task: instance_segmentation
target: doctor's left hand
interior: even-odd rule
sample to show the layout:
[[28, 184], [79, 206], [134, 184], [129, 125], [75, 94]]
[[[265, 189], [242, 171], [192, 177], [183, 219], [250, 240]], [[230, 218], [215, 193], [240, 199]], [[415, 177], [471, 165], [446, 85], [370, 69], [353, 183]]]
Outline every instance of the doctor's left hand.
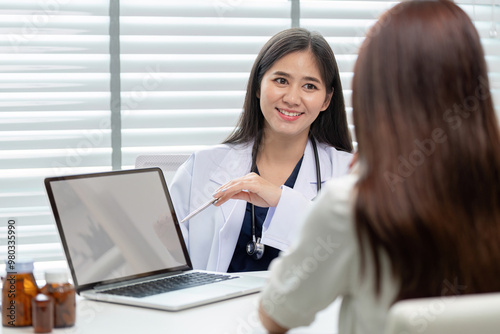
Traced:
[[280, 186], [277, 186], [264, 179], [256, 173], [250, 173], [246, 175], [228, 182], [219, 188], [212, 196], [219, 199], [215, 205], [218, 207], [230, 199], [237, 199], [244, 200], [257, 206], [264, 207], [274, 207], [278, 204], [282, 191]]

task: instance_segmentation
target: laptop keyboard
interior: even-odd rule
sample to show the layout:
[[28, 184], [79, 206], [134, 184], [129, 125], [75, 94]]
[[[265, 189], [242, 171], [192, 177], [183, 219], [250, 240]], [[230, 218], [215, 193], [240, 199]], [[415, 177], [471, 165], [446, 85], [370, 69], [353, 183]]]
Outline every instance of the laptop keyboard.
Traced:
[[102, 293], [140, 298], [158, 294], [161, 293], [183, 289], [232, 279], [238, 277], [229, 275], [198, 272], [193, 272], [160, 279], [123, 287], [100, 291]]

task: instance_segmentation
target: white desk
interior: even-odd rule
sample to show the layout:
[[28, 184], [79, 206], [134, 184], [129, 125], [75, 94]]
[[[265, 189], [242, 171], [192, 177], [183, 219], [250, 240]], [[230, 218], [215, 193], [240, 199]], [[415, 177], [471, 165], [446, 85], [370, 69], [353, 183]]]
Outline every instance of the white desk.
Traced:
[[[170, 312], [92, 301], [80, 298], [77, 299], [77, 321], [74, 327], [62, 329], [53, 329], [54, 334], [60, 333], [91, 334], [139, 333], [152, 334], [158, 333], [173, 334], [235, 334], [266, 333], [259, 321], [257, 310], [257, 305], [259, 298], [259, 294], [254, 294], [177, 312]], [[338, 314], [341, 300], [337, 300], [330, 307], [318, 314], [317, 318], [311, 326], [294, 329], [290, 333], [337, 334]], [[33, 333], [33, 327], [21, 327], [15, 328], [1, 327], [0, 333], [10, 334]]]

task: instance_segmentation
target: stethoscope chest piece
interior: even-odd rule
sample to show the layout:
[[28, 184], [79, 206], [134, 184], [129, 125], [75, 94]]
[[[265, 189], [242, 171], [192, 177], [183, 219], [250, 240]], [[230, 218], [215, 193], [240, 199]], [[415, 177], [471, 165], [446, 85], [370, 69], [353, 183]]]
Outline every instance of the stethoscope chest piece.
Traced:
[[248, 242], [246, 246], [246, 250], [247, 254], [251, 256], [256, 260], [260, 260], [262, 257], [264, 253], [264, 245], [260, 242], [262, 238], [257, 238], [256, 242], [252, 240]]
[[[256, 238], [255, 208], [253, 204], [251, 206], [251, 220], [252, 224], [251, 227], [252, 239], [247, 243], [246, 247], [246, 251], [248, 255], [253, 257], [255, 260], [259, 260], [263, 257], [265, 245], [261, 243], [261, 238]], [[321, 177], [319, 160], [317, 148], [316, 143], [314, 138], [311, 138], [311, 142], [313, 147], [314, 155], [316, 166], [317, 190], [318, 194], [321, 187]]]

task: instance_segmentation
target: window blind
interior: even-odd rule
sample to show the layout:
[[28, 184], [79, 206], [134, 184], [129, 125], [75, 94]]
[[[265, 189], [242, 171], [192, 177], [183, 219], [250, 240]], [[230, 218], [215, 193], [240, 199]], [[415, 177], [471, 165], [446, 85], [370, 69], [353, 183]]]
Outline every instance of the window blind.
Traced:
[[34, 258], [38, 268], [51, 261], [64, 262], [64, 256], [43, 184], [43, 179], [49, 176], [79, 173], [110, 169], [109, 110], [109, 93], [108, 0], [71, 1], [67, 0], [38, 1], [17, 0], [0, 2], [0, 130], [0, 257], [2, 261], [7, 258], [7, 226], [9, 218], [15, 218], [16, 256]]
[[[147, 154], [192, 153], [195, 149], [219, 143], [231, 132], [241, 112], [249, 71], [260, 48], [274, 34], [295, 24], [322, 33], [330, 43], [336, 55], [344, 91], [349, 119], [352, 127], [351, 88], [352, 72], [359, 48], [366, 32], [380, 14], [398, 2], [377, 0], [357, 1], [292, 1], [286, 0], [258, 1], [242, 0], [184, 1], [120, 0], [119, 34], [120, 50], [121, 146], [113, 146], [111, 136], [109, 0], [17, 0], [0, 4], [0, 216], [0, 259], [6, 258], [7, 220], [12, 217], [17, 219], [18, 255], [32, 257], [40, 267], [64, 262], [64, 256], [43, 187], [43, 179], [48, 176], [108, 170], [112, 169], [112, 151], [121, 150], [121, 168], [132, 168], [137, 156]], [[500, 117], [500, 36], [495, 36], [500, 15], [495, 0], [459, 0], [459, 4], [475, 21], [485, 49], [496, 110]], [[291, 7], [300, 4], [299, 10]]]
[[[341, 77], [348, 116], [348, 120], [353, 131], [352, 120], [352, 94], [351, 85], [354, 65], [357, 58], [357, 54], [367, 32], [383, 12], [400, 2], [396, 1], [325, 1], [301, 1], [301, 27], [320, 32], [328, 41], [336, 55]], [[485, 51], [494, 102], [497, 114], [500, 118], [500, 38], [495, 31], [500, 20], [500, 9], [495, 4], [495, 0], [460, 0], [455, 1], [474, 21], [481, 38], [482, 44]], [[354, 139], [354, 134], [351, 130]]]
[[189, 153], [204, 146], [220, 143], [233, 129], [241, 112], [248, 76], [255, 57], [265, 42], [277, 32], [291, 27], [291, 2], [286, 0], [262, 1], [197, 1], [171, 2], [121, 0], [120, 27], [122, 101], [123, 107], [122, 119], [123, 165], [133, 166], [136, 157], [141, 154], [156, 154]]

